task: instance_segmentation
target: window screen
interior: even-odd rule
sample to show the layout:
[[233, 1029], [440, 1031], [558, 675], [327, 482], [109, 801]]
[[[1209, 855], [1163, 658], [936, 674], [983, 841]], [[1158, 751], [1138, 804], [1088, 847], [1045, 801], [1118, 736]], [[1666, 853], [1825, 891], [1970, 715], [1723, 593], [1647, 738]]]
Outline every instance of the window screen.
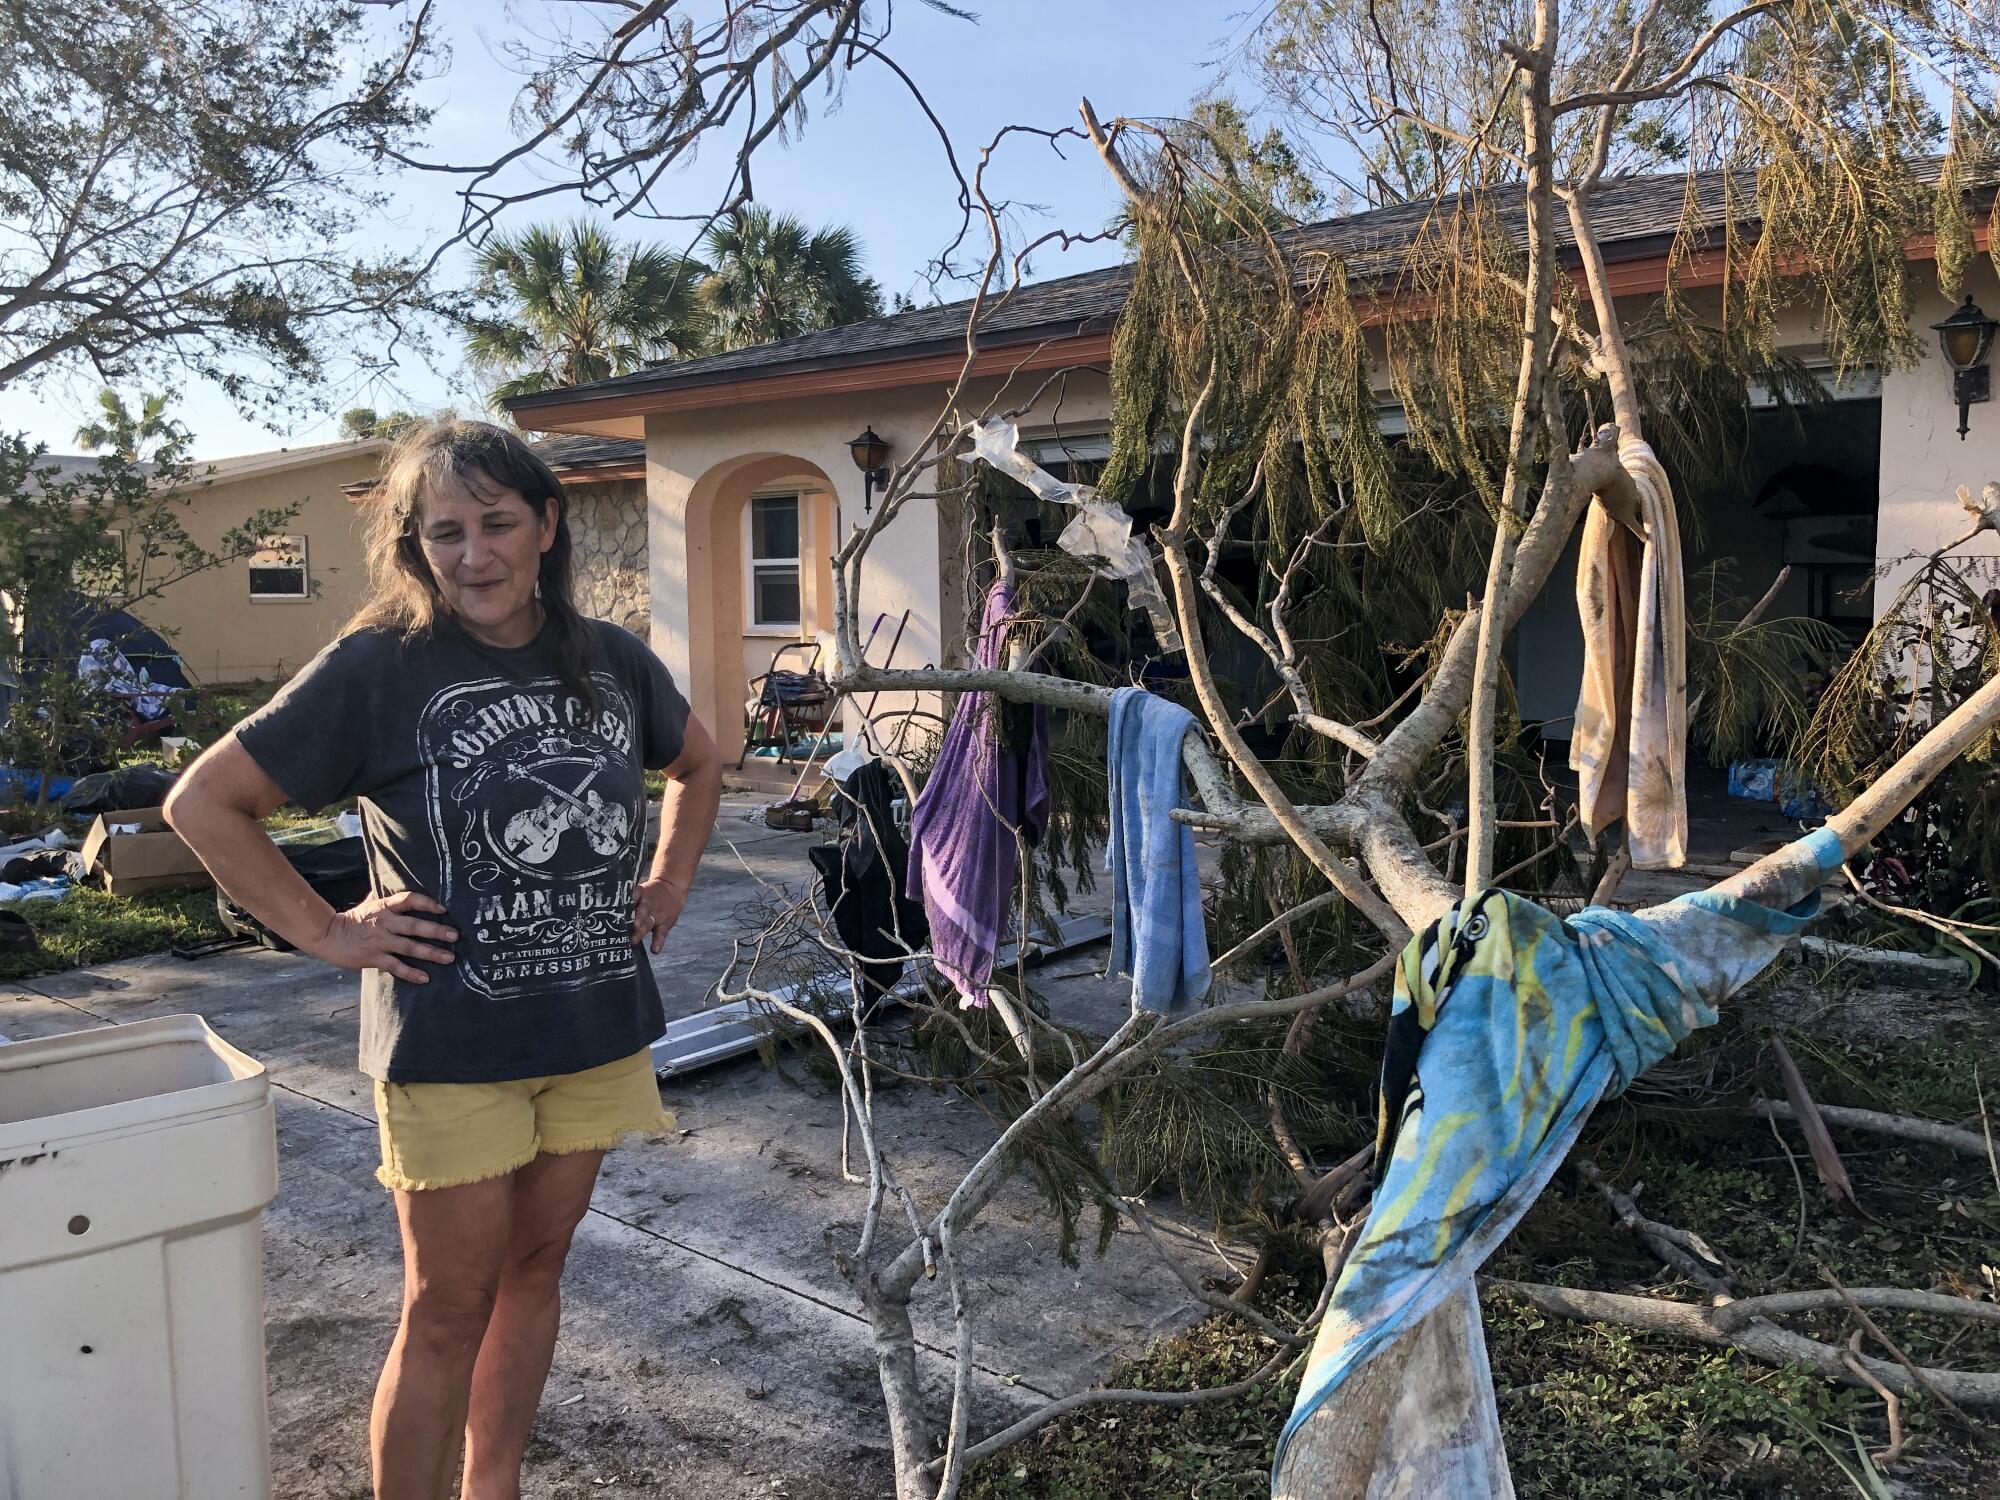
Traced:
[[752, 625], [797, 625], [801, 619], [799, 499], [795, 496], [756, 497], [751, 501], [749, 576]]

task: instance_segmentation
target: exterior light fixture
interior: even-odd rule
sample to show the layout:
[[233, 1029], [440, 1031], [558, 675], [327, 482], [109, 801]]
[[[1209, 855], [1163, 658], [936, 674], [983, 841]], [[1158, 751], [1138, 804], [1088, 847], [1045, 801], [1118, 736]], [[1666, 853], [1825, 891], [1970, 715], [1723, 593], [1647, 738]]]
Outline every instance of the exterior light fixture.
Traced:
[[888, 441], [875, 434], [871, 425], [849, 443], [850, 452], [856, 467], [864, 474], [864, 514], [872, 508], [872, 492], [877, 487], [886, 488], [889, 482], [888, 458], [891, 446]]
[[1997, 323], [1982, 312], [1968, 294], [1962, 306], [1946, 319], [1932, 326], [1938, 334], [1943, 354], [1953, 373], [1953, 387], [1959, 415], [1958, 434], [1963, 441], [1968, 433], [1967, 413], [1970, 404], [1987, 402], [1991, 397], [1990, 376], [1987, 361]]

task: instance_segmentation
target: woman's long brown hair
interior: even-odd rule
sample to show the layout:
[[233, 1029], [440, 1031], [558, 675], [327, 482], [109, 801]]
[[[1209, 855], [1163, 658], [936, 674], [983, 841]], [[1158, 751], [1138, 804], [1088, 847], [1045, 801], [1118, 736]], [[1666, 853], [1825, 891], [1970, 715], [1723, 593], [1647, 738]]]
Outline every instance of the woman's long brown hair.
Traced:
[[409, 640], [428, 638], [445, 629], [459, 630], [421, 546], [422, 499], [434, 486], [456, 481], [485, 503], [498, 503], [501, 491], [516, 490], [539, 515], [555, 506], [554, 542], [539, 560], [539, 597], [546, 616], [544, 635], [558, 679], [593, 713], [598, 703], [592, 674], [597, 654], [596, 633], [574, 603], [573, 554], [564, 489], [552, 469], [516, 434], [496, 425], [451, 417], [413, 427], [397, 443], [386, 474], [373, 499], [366, 538], [371, 593], [343, 631], [382, 630]]

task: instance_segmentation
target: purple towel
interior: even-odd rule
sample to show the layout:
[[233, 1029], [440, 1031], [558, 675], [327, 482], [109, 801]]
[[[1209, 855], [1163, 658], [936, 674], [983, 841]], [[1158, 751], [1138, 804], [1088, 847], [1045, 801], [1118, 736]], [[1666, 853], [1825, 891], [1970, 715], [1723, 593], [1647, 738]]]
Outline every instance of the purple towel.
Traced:
[[[1003, 704], [988, 692], [969, 692], [961, 698], [931, 774], [914, 807], [907, 894], [924, 900], [936, 968], [957, 988], [967, 1003], [982, 1004], [1013, 899], [1017, 864], [1016, 830], [1032, 845], [1039, 841], [1048, 820], [1046, 707], [1032, 708], [1025, 746], [1002, 746]], [[1007, 628], [1017, 612], [1013, 587], [997, 582], [986, 597], [977, 654], [980, 667], [1001, 665]]]

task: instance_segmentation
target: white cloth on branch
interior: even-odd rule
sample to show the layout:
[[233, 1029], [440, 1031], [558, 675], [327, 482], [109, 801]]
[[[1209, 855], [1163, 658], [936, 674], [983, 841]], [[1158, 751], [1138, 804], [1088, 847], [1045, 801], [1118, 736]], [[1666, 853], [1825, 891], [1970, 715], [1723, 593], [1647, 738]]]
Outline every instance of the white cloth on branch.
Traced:
[[1584, 667], [1571, 744], [1570, 765], [1578, 772], [1580, 812], [1585, 830], [1593, 836], [1623, 817], [1633, 866], [1642, 869], [1678, 868], [1686, 862], [1687, 824], [1685, 775], [1687, 734], [1686, 630], [1681, 550], [1672, 488], [1662, 464], [1645, 441], [1627, 438], [1620, 441], [1619, 457], [1638, 494], [1641, 536], [1615, 518], [1600, 499], [1593, 499], [1583, 526], [1576, 589], [1584, 646]]
[[145, 669], [135, 669], [123, 653], [107, 638], [92, 639], [79, 661], [78, 678], [87, 685], [129, 702], [142, 720], [158, 719], [165, 711], [166, 698], [151, 681]]

